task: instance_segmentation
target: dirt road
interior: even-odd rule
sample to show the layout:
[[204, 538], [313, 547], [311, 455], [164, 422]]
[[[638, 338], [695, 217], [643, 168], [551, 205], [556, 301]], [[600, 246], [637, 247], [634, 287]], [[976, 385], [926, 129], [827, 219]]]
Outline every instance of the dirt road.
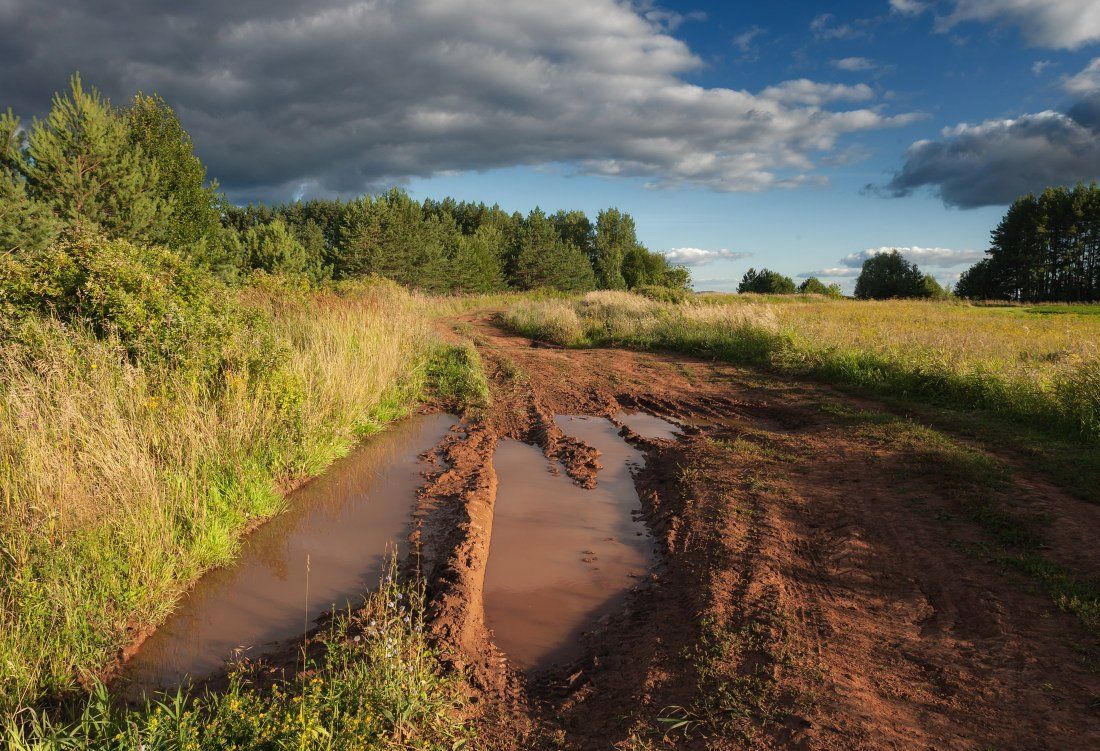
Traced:
[[[539, 345], [500, 330], [486, 313], [447, 322], [449, 337], [474, 341], [490, 375], [493, 403], [483, 416], [444, 440], [437, 470], [421, 493], [420, 528], [413, 534], [432, 598], [432, 632], [450, 662], [470, 671], [494, 748], [905, 749], [1100, 749], [1100, 684], [1096, 633], [1056, 606], [1048, 590], [1002, 561], [976, 507], [1039, 523], [1047, 555], [1077, 575], [1099, 572], [1100, 506], [1075, 499], [983, 447], [964, 444], [830, 389], [688, 358], [613, 350], [565, 350]], [[555, 414], [613, 416], [623, 408], [646, 410], [684, 424], [681, 441], [649, 440], [623, 430], [647, 461], [636, 477], [646, 527], [656, 543], [656, 562], [619, 609], [583, 635], [583, 658], [529, 676], [512, 669], [485, 626], [482, 592], [492, 524], [496, 480], [491, 457], [500, 438], [514, 438], [539, 446], [583, 486], [599, 483], [600, 456], [592, 448], [561, 433]], [[975, 467], [996, 466], [1006, 479], [995, 489]]]

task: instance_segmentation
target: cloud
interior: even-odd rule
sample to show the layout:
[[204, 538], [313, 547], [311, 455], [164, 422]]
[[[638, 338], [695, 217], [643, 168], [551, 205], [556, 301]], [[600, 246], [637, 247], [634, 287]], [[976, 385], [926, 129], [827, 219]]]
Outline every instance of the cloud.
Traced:
[[873, 60], [863, 57], [847, 57], [840, 59], [835, 59], [831, 61], [831, 65], [835, 68], [850, 72], [870, 71], [876, 68], [876, 64]]
[[874, 256], [897, 251], [908, 260], [915, 263], [926, 271], [931, 267], [933, 275], [942, 282], [955, 282], [961, 272], [947, 271], [942, 270], [964, 265], [968, 266], [985, 257], [985, 251], [951, 249], [934, 247], [930, 248], [917, 246], [903, 247], [885, 246], [848, 254], [839, 260], [840, 266], [820, 269], [797, 274], [799, 278], [816, 277], [834, 279], [853, 279], [861, 273], [863, 262]]
[[1093, 59], [1081, 72], [1064, 80], [1063, 87], [1070, 94], [1087, 95], [1100, 91], [1100, 57]]
[[41, 114], [74, 69], [118, 102], [137, 90], [158, 91], [176, 108], [210, 169], [235, 200], [287, 198], [294, 195], [346, 195], [431, 175], [516, 166], [556, 165], [566, 172], [641, 179], [655, 188], [686, 185], [722, 191], [758, 191], [822, 181], [817, 169], [845, 135], [904, 124], [911, 115], [890, 116], [881, 105], [825, 108], [826, 103], [871, 100], [870, 90], [797, 81], [769, 87], [770, 94], [689, 84], [683, 77], [703, 64], [684, 42], [668, 34], [669, 18], [647, 19], [635, 6], [615, 0], [550, 0], [505, 4], [490, 0], [198, 0], [188, 3], [143, 2], [90, 4], [81, 0], [53, 0], [48, 14], [34, 0], [5, 0], [0, 18], [0, 89], [3, 105], [25, 115]]
[[907, 196], [922, 188], [930, 188], [948, 205], [964, 208], [1007, 204], [1023, 194], [1040, 191], [1049, 186], [1089, 182], [1100, 176], [1100, 58], [1096, 58], [1078, 74], [1064, 81], [1065, 90], [1080, 96], [1064, 113], [1049, 110], [1008, 119], [986, 121], [978, 124], [961, 124], [942, 130], [940, 139], [916, 141], [906, 150], [904, 163], [884, 187], [868, 186], [870, 191], [881, 191], [896, 197]]
[[845, 268], [860, 269], [865, 261], [873, 256], [890, 253], [896, 251], [909, 260], [921, 266], [933, 266], [947, 268], [958, 266], [964, 264], [971, 264], [985, 257], [985, 252], [978, 250], [959, 250], [935, 247], [931, 248], [915, 246], [907, 247], [896, 247], [889, 246], [869, 249], [848, 255], [841, 259], [841, 263]]
[[840, 267], [835, 267], [831, 268], [825, 268], [813, 271], [798, 274], [798, 278], [822, 277], [829, 278], [854, 278], [860, 273], [860, 269], [856, 268]]
[[701, 266], [719, 260], [735, 260], [747, 258], [752, 256], [752, 252], [739, 252], [726, 249], [713, 250], [686, 247], [682, 248], [674, 248], [661, 251], [669, 262], [686, 266]]
[[755, 25], [734, 37], [732, 42], [743, 54], [747, 55], [753, 52], [754, 48], [754, 42], [758, 37], [767, 33], [766, 30], [761, 27]]
[[848, 39], [860, 37], [865, 35], [864, 31], [856, 28], [849, 24], [833, 24], [834, 16], [830, 13], [824, 13], [816, 17], [811, 21], [810, 28], [816, 38], [822, 40]]
[[928, 2], [922, 2], [919, 0], [890, 0], [891, 11], [906, 15], [918, 15], [929, 9]]
[[1041, 76], [1044, 71], [1049, 67], [1057, 64], [1052, 61], [1046, 60], [1038, 60], [1030, 67], [1035, 76]]
[[1019, 27], [1028, 43], [1034, 46], [1068, 49], [1076, 49], [1086, 44], [1100, 40], [1100, 4], [1093, 0], [956, 0], [954, 11], [948, 15], [937, 19], [937, 28], [942, 31], [951, 30], [961, 22], [974, 21], [1011, 24]]

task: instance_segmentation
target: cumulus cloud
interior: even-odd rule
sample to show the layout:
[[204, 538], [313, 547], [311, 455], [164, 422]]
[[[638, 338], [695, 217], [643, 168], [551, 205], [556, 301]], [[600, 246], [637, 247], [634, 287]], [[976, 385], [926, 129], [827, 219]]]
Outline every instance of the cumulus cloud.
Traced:
[[921, 266], [934, 266], [948, 268], [965, 264], [969, 265], [985, 257], [985, 251], [971, 250], [960, 250], [934, 247], [930, 248], [917, 246], [905, 247], [884, 246], [849, 254], [840, 260], [844, 267], [858, 271], [866, 260], [877, 255], [886, 254], [896, 251], [909, 260]]
[[831, 60], [831, 65], [835, 68], [850, 72], [856, 72], [873, 70], [876, 66], [875, 62], [869, 58], [856, 56], [858, 57], [849, 57]]
[[1066, 91], [1072, 94], [1087, 95], [1100, 91], [1100, 58], [1094, 58], [1081, 72], [1066, 79], [1063, 85]]
[[798, 274], [798, 278], [822, 277], [827, 278], [854, 278], [860, 273], [860, 269], [856, 268], [842, 267], [833, 267], [831, 268], [825, 268]]
[[824, 40], [849, 39], [865, 36], [865, 31], [856, 28], [852, 25], [847, 23], [834, 23], [835, 19], [832, 13], [823, 13], [814, 18], [811, 22], [810, 27], [811, 31], [817, 39]]
[[905, 247], [883, 246], [849, 254], [839, 260], [839, 266], [819, 269], [798, 274], [799, 278], [815, 277], [840, 281], [845, 285], [849, 285], [861, 273], [863, 262], [874, 256], [897, 251], [908, 260], [917, 264], [925, 272], [930, 272], [941, 283], [952, 284], [959, 279], [960, 270], [949, 271], [944, 269], [955, 269], [964, 265], [969, 266], [985, 257], [984, 251], [947, 249], [947, 248], [913, 246]]
[[939, 30], [949, 30], [964, 21], [980, 21], [1012, 24], [1018, 27], [1031, 45], [1075, 50], [1085, 44], [1100, 40], [1100, 4], [1093, 0], [957, 0], [953, 12], [936, 20]]
[[904, 163], [885, 187], [887, 194], [904, 197], [926, 186], [938, 194], [946, 204], [964, 208], [1007, 204], [1022, 194], [1039, 191], [1050, 185], [1066, 185], [1094, 180], [1100, 175], [1100, 61], [1098, 57], [1078, 74], [1065, 80], [1066, 91], [1080, 96], [1064, 113], [1049, 110], [1007, 119], [986, 121], [978, 124], [962, 124], [944, 129], [939, 140], [918, 140], [906, 151]]
[[713, 250], [688, 247], [666, 249], [661, 252], [669, 262], [686, 266], [701, 266], [719, 260], [735, 260], [747, 258], [752, 256], [752, 252], [741, 252], [724, 249]]
[[891, 9], [895, 12], [906, 15], [919, 15], [929, 8], [928, 3], [917, 0], [890, 0]]
[[658, 8], [609, 0], [545, 0], [513, 4], [484, 0], [200, 0], [188, 3], [144, 2], [90, 4], [81, 0], [55, 0], [46, 14], [34, 0], [5, 0], [1, 16], [0, 103], [26, 115], [41, 113], [74, 69], [117, 101], [137, 90], [161, 92], [176, 108], [212, 172], [237, 200], [355, 193], [416, 177], [521, 165], [564, 165], [565, 170], [612, 177], [637, 177], [654, 186], [689, 185], [724, 191], [757, 191], [821, 180], [814, 171], [845, 135], [907, 123], [912, 116], [886, 114], [868, 89], [799, 81], [776, 84], [762, 93], [689, 84], [683, 77], [703, 64], [687, 45], [667, 32], [678, 20], [656, 14]]

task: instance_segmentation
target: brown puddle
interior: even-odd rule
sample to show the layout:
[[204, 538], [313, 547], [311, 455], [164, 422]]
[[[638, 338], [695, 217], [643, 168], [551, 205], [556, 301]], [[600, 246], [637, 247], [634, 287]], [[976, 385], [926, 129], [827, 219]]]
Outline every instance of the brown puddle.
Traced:
[[297, 636], [323, 612], [360, 601], [363, 594], [376, 585], [389, 550], [403, 547], [423, 469], [419, 456], [436, 444], [458, 420], [448, 414], [415, 416], [392, 427], [335, 463], [325, 474], [289, 496], [289, 510], [260, 527], [244, 541], [239, 559], [231, 566], [205, 574], [171, 617], [146, 641], [124, 668], [122, 679], [129, 695], [180, 685], [218, 672], [240, 647], [248, 657], [262, 652], [265, 645]]
[[633, 513], [641, 510], [631, 470], [644, 464], [643, 455], [620, 438], [617, 427], [602, 417], [556, 417], [560, 429], [601, 451], [597, 488], [588, 491], [576, 485], [562, 471], [555, 475], [541, 449], [513, 440], [499, 442], [493, 461], [498, 483], [484, 588], [484, 611], [495, 642], [520, 669], [537, 669], [578, 657], [581, 653], [580, 635], [602, 616], [619, 608], [635, 577], [645, 574], [652, 556], [652, 543]]
[[680, 426], [645, 412], [629, 412], [621, 411], [615, 415], [615, 421], [624, 425], [643, 438], [655, 439], [678, 440], [681, 434]]

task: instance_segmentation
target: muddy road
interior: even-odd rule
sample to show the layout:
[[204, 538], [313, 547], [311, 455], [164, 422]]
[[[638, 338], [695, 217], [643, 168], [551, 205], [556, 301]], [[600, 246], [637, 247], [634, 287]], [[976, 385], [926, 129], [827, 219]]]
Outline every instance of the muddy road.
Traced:
[[[887, 412], [880, 405], [820, 387], [690, 358], [602, 349], [579, 351], [540, 345], [501, 330], [487, 312], [445, 322], [450, 339], [473, 341], [487, 365], [493, 405], [446, 436], [437, 448], [435, 469], [421, 488], [410, 557], [427, 576], [432, 636], [447, 660], [472, 676], [489, 749], [648, 749], [1100, 749], [1100, 678], [1095, 630], [1059, 607], [1043, 585], [1005, 563], [978, 508], [1039, 526], [1045, 556], [1079, 578], [1099, 572], [1100, 506], [1073, 498], [995, 453], [996, 447], [971, 445]], [[571, 511], [541, 518], [537, 507], [559, 498], [566, 509], [574, 489], [622, 488], [624, 475], [633, 486], [635, 509], [611, 513], [595, 533], [570, 526]], [[622, 443], [597, 447], [569, 427], [563, 416], [585, 416]], [[550, 624], [541, 649], [525, 654], [524, 618]], [[581, 600], [603, 587], [604, 600], [584, 606], [579, 623], [560, 598], [572, 586]], [[572, 579], [546, 577], [556, 542]], [[992, 463], [1005, 475], [995, 488], [978, 469]], [[615, 569], [606, 583], [592, 585], [590, 569]], [[588, 549], [585, 534], [611, 547]], [[530, 497], [516, 488], [530, 477]]]

